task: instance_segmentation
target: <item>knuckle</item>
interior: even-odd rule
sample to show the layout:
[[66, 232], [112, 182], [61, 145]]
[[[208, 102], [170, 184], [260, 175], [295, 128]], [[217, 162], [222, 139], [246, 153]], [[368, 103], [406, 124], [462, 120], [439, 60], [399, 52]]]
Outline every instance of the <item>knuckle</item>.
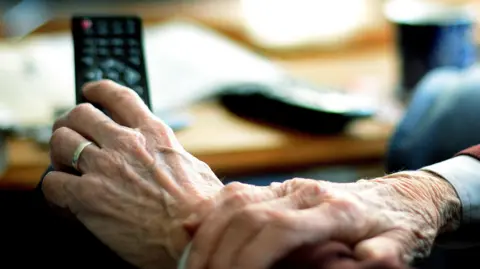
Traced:
[[234, 193], [245, 189], [246, 187], [246, 185], [242, 183], [238, 182], [233, 182], [228, 184], [223, 188], [224, 192], [229, 193]]
[[149, 137], [156, 138], [164, 145], [170, 147], [180, 147], [175, 133], [171, 127], [167, 125], [159, 119], [152, 118], [151, 115], [144, 115], [145, 119], [141, 119], [145, 124], [141, 129], [147, 133], [148, 133]]
[[67, 117], [67, 120], [74, 120], [78, 118], [83, 114], [87, 113], [93, 110], [94, 108], [92, 104], [88, 103], [83, 103], [76, 106], [76, 107], [71, 110]]
[[287, 189], [293, 190], [297, 189], [303, 185], [304, 185], [305, 181], [307, 180], [303, 178], [295, 178], [284, 181], [284, 185], [285, 185]]
[[137, 131], [130, 129], [124, 128], [116, 138], [115, 147], [129, 156], [149, 165], [154, 162], [153, 158], [150, 154], [147, 148], [147, 140], [145, 136], [141, 133]]
[[325, 195], [327, 191], [325, 187], [323, 186], [319, 182], [315, 182], [312, 184], [304, 184], [306, 185], [300, 187], [299, 192], [302, 196], [311, 197], [318, 197], [323, 196]]
[[50, 139], [50, 145], [52, 150], [56, 149], [57, 144], [58, 145], [62, 145], [65, 138], [68, 134], [71, 131], [66, 127], [60, 127], [53, 132]]
[[250, 194], [245, 192], [239, 192], [241, 191], [233, 193], [227, 197], [225, 204], [225, 207], [230, 208], [238, 208], [243, 206], [247, 204], [252, 200]]
[[119, 137], [121, 144], [129, 149], [133, 150], [137, 150], [141, 148], [144, 148], [146, 144], [146, 140], [145, 136], [141, 133], [140, 132], [129, 129], [125, 129]]

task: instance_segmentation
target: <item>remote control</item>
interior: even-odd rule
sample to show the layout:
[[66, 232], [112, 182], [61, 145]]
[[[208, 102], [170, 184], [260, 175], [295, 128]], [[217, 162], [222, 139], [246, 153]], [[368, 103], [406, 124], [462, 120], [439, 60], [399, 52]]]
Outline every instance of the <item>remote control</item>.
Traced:
[[75, 67], [76, 104], [87, 102], [82, 93], [82, 88], [85, 83], [105, 79], [109, 79], [134, 90], [143, 100], [149, 108], [151, 108], [146, 69], [145, 59], [143, 51], [143, 44], [142, 23], [140, 18], [132, 16], [115, 16], [107, 17], [103, 16], [99, 17], [95, 16], [74, 16], [72, 19], [72, 24], [71, 28], [73, 36]]

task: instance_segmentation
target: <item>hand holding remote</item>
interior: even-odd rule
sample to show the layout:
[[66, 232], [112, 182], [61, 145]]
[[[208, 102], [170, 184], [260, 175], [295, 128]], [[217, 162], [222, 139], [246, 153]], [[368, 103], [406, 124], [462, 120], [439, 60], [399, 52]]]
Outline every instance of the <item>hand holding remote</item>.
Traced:
[[143, 43], [142, 24], [140, 19], [136, 17], [105, 17], [77, 16], [72, 19], [72, 29], [74, 49], [76, 87], [76, 96], [77, 104], [81, 103], [88, 102], [82, 95], [82, 88], [85, 83], [105, 79], [109, 79], [117, 83], [133, 89], [150, 108], [150, 98], [148, 85], [147, 72], [143, 50]]

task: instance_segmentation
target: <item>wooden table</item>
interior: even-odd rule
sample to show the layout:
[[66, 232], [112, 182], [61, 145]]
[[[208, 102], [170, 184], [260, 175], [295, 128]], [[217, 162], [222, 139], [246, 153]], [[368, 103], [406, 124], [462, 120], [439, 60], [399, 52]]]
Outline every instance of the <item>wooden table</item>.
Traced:
[[[195, 114], [196, 120], [193, 126], [177, 134], [179, 139], [186, 149], [208, 164], [220, 175], [244, 174], [259, 171], [267, 171], [311, 165], [348, 163], [383, 159], [387, 142], [393, 128], [391, 124], [374, 121], [367, 121], [356, 123], [344, 134], [336, 136], [313, 136], [287, 132], [241, 119], [229, 113], [217, 103], [204, 103], [190, 107], [190, 112]], [[272, 60], [296, 76], [321, 84], [336, 85], [344, 85], [351, 81], [364, 75], [374, 77], [387, 92], [396, 81], [396, 65], [393, 47], [390, 42], [383, 42], [373, 46], [333, 53], [316, 53], [306, 57], [286, 58], [271, 56]], [[13, 139], [8, 142], [9, 163], [7, 171], [0, 179], [0, 186], [30, 188], [36, 185], [40, 176], [49, 163], [48, 150], [40, 147], [32, 142]], [[48, 26], [54, 30], [62, 29], [63, 21], [56, 26]]]

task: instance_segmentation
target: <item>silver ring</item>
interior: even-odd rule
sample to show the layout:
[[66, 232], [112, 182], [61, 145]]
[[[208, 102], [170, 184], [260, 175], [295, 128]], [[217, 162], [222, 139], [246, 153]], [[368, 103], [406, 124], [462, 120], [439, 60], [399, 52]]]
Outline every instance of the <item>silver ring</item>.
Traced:
[[72, 167], [76, 170], [80, 172], [81, 172], [78, 167], [78, 165], [79, 159], [82, 153], [85, 148], [93, 143], [89, 141], [84, 141], [86, 142], [82, 142], [76, 149], [73, 156], [72, 161]]

